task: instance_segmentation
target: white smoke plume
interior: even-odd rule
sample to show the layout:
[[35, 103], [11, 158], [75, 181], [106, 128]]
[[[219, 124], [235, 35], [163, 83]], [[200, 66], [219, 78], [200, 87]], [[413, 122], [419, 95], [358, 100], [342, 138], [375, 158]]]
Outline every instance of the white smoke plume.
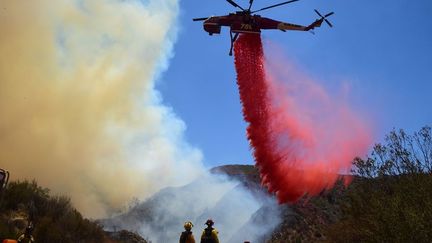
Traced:
[[94, 217], [104, 216], [109, 211], [119, 207], [134, 197], [144, 197], [167, 185], [179, 185], [190, 181], [203, 171], [201, 152], [184, 142], [183, 135], [185, 124], [175, 116], [171, 109], [162, 105], [159, 95], [155, 89], [155, 77], [166, 65], [176, 34], [174, 25], [178, 12], [178, 0], [141, 1], [135, 0], [79, 0], [52, 1], [2, 0], [0, 6], [0, 166], [10, 171], [13, 179], [35, 178], [41, 185], [49, 187], [53, 192], [71, 196], [74, 205], [87, 216]]

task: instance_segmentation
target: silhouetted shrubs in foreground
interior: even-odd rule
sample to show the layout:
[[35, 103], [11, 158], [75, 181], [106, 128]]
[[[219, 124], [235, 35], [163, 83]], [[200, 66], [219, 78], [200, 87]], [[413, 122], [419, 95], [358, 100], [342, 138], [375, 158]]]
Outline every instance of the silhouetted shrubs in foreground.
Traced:
[[410, 136], [402, 130], [394, 131], [387, 135], [384, 144], [376, 144], [370, 156], [365, 160], [358, 158], [354, 161], [355, 168], [353, 172], [356, 176], [353, 183], [340, 200], [342, 215], [342, 219], [334, 225], [330, 226], [327, 234], [329, 242], [432, 242], [432, 138], [431, 127], [425, 127]]
[[49, 190], [37, 185], [35, 181], [31, 182], [27, 181], [19, 182], [11, 182], [3, 193], [3, 201], [0, 205], [0, 239], [6, 238], [15, 239], [20, 234], [27, 224], [28, 220], [32, 220], [36, 226], [33, 235], [37, 242], [62, 242], [66, 243], [71, 242], [106, 242], [103, 230], [100, 226], [84, 218], [77, 210], [73, 208], [68, 198], [61, 196], [49, 196]]

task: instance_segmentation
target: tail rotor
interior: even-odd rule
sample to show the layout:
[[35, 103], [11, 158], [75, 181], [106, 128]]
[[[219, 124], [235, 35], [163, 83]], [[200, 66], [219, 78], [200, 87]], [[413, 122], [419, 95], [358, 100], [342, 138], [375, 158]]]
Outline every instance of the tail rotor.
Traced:
[[333, 26], [330, 21], [329, 22], [326, 18], [334, 14], [334, 12], [331, 12], [323, 16], [318, 10], [314, 9], [314, 10], [321, 18], [321, 20], [325, 21], [330, 27], [334, 27]]

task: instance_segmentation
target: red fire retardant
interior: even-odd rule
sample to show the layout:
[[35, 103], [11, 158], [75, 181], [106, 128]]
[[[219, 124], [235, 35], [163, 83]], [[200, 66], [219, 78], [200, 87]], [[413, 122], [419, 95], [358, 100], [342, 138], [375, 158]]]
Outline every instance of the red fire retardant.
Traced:
[[351, 162], [354, 157], [365, 155], [370, 142], [370, 130], [352, 111], [338, 101], [334, 101], [319, 87], [306, 80], [297, 80], [303, 83], [291, 86], [278, 81], [285, 76], [288, 69], [281, 65], [274, 65], [273, 70], [266, 70], [260, 34], [242, 34], [235, 43], [234, 53], [238, 87], [243, 108], [244, 119], [248, 123], [247, 132], [247, 137], [252, 148], [256, 164], [260, 171], [262, 185], [267, 187], [271, 193], [275, 193], [280, 203], [293, 202], [305, 196], [317, 195], [324, 190], [332, 188], [342, 172], [347, 174], [351, 167]]

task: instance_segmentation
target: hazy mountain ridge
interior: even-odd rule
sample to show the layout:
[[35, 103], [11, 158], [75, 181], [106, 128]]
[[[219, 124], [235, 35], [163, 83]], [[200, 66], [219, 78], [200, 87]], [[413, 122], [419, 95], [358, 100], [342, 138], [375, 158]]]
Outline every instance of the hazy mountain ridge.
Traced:
[[[138, 232], [151, 238], [150, 234], [155, 231], [159, 235], [156, 242], [167, 242], [177, 238], [179, 234], [183, 229], [183, 222], [187, 220], [192, 220], [196, 225], [195, 232], [199, 232], [204, 228], [204, 223], [209, 216], [216, 220], [216, 226], [221, 232], [227, 242], [236, 235], [236, 231], [240, 230], [249, 220], [246, 211], [242, 211], [243, 208], [252, 208], [257, 207], [252, 212], [258, 211], [259, 207], [251, 202], [256, 202], [262, 205], [270, 205], [272, 200], [266, 199], [267, 194], [259, 185], [259, 180], [257, 172], [253, 166], [231, 165], [227, 166], [218, 167], [211, 169], [211, 175], [200, 178], [189, 184], [179, 187], [169, 187], [161, 190], [143, 202], [138, 204], [125, 213], [112, 218], [99, 221], [109, 230], [115, 229], [125, 229]], [[235, 223], [231, 220], [236, 217]], [[210, 191], [205, 191], [208, 186]], [[166, 229], [172, 229], [169, 233]], [[271, 225], [266, 227], [277, 227]], [[272, 214], [266, 217], [272, 217]], [[274, 215], [276, 220], [278, 216]], [[242, 222], [238, 225], [236, 222]]]
[[[339, 219], [340, 213], [339, 207], [336, 203], [334, 197], [338, 195], [342, 189], [341, 185], [336, 189], [320, 197], [293, 205], [277, 205], [276, 201], [262, 195], [270, 196], [265, 188], [261, 186], [257, 168], [251, 165], [226, 165], [213, 168], [209, 171], [213, 174], [226, 176], [231, 180], [239, 181], [237, 187], [241, 187], [247, 190], [257, 199], [266, 201], [242, 226], [238, 227], [235, 234], [231, 235], [230, 239], [225, 239], [229, 242], [242, 242], [245, 240], [256, 239], [251, 242], [284, 242], [298, 240], [310, 240], [314, 241], [325, 240], [325, 227]], [[164, 225], [168, 228], [175, 227], [179, 230], [174, 234], [179, 234], [182, 230], [182, 222], [187, 219], [177, 217], [168, 212], [163, 213], [163, 219], [159, 218], [158, 205], [164, 202], [174, 200], [178, 195], [191, 196], [183, 194], [196, 182], [192, 183], [181, 187], [171, 187], [163, 189], [145, 201], [137, 205], [128, 212], [111, 219], [104, 220], [100, 222], [108, 229], [117, 228], [124, 228], [133, 231], [140, 232], [141, 227], [151, 227], [151, 231], [157, 231], [164, 230], [165, 227], [154, 221], [158, 220], [169, 222], [170, 226]], [[222, 212], [217, 209], [230, 204], [230, 191], [220, 198], [213, 208], [206, 209], [194, 222], [197, 226], [194, 232], [200, 232], [206, 219], [205, 215], [215, 215], [210, 212]], [[246, 227], [250, 225], [264, 225], [275, 224], [275, 229], [269, 232], [261, 232], [260, 227]], [[217, 228], [227, 222], [216, 221], [215, 225]], [[191, 205], [190, 214], [193, 215], [193, 205]], [[171, 225], [176, 221], [178, 225]], [[269, 215], [274, 215], [274, 217], [269, 217]], [[277, 218], [281, 215], [281, 219]]]

